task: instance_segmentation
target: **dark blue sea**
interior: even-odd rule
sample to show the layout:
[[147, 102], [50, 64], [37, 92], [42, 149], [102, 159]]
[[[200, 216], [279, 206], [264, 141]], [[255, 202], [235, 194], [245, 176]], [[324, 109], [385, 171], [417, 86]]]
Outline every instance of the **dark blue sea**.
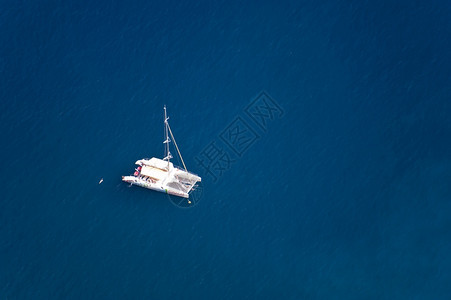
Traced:
[[[0, 299], [451, 299], [451, 3], [446, 1], [64, 1], [53, 0], [33, 1], [4, 0], [0, 2], [0, 166]], [[203, 177], [195, 200], [190, 204], [159, 193], [123, 183], [120, 176], [133, 173], [136, 159], [163, 156], [163, 105], [167, 105], [171, 127], [188, 169]]]

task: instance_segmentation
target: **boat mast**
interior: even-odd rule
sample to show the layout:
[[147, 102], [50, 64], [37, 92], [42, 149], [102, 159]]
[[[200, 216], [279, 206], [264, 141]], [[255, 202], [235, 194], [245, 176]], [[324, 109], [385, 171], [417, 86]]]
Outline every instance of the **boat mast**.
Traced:
[[172, 157], [169, 150], [169, 141], [170, 143], [169, 134], [170, 134], [173, 141], [184, 168], [186, 172], [188, 172], [182, 156], [176, 142], [171, 129], [168, 122], [169, 117], [167, 117], [167, 114], [166, 107], [164, 104], [164, 108], [165, 122], [164, 120], [165, 126], [165, 139], [164, 143], [166, 144], [165, 149], [165, 156], [163, 160], [167, 160], [168, 162], [168, 171], [169, 169], [169, 162]]
[[165, 132], [165, 141], [162, 143], [166, 144], [165, 147], [165, 156], [163, 160], [167, 160], [168, 161], [168, 165], [167, 167], [169, 170], [169, 166], [170, 158], [172, 158], [172, 157], [169, 150], [169, 142], [170, 142], [168, 134], [168, 125], [169, 127], [168, 120], [169, 119], [167, 116], [166, 107], [164, 104], [164, 114]]

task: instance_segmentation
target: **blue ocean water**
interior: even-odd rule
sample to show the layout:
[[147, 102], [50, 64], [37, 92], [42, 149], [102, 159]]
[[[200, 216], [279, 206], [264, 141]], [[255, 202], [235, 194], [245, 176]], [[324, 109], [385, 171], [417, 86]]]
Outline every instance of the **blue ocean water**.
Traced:
[[[256, 2], [206, 1], [181, 3], [176, 1], [155, 2], [9, 1], [0, 2], [0, 130], [1, 134], [0, 267], [0, 298], [7, 299], [449, 299], [451, 292], [451, 217], [451, 100], [451, 5], [444, 1], [272, 1]], [[191, 209], [180, 209], [166, 195], [123, 184], [120, 176], [132, 173], [136, 159], [163, 155], [163, 104], [167, 104], [171, 125], [189, 169], [203, 176], [203, 198]], [[253, 128], [259, 139], [240, 155], [232, 155], [233, 163], [215, 180], [196, 160], [213, 141], [227, 151], [222, 132], [239, 117]], [[263, 129], [253, 123], [245, 109], [264, 90], [284, 112], [273, 116]]]

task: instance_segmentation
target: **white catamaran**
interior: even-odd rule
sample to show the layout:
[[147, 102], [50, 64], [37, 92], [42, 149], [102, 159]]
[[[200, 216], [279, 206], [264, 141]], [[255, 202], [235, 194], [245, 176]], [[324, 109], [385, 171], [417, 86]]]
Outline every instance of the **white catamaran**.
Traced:
[[[189, 198], [190, 192], [195, 190], [197, 182], [201, 182], [201, 177], [188, 171], [182, 157], [170, 127], [168, 121], [169, 117], [167, 117], [166, 106], [164, 106], [165, 139], [163, 143], [165, 144], [165, 157], [161, 159], [154, 157], [150, 159], [140, 159], [134, 163], [139, 166], [135, 170], [134, 174], [130, 176], [122, 176], [122, 180], [131, 184], [176, 196], [187, 198]], [[183, 169], [174, 165], [170, 160], [172, 156], [169, 149], [169, 144], [171, 141], [169, 138], [169, 133], [173, 141], [176, 149], [183, 165]]]

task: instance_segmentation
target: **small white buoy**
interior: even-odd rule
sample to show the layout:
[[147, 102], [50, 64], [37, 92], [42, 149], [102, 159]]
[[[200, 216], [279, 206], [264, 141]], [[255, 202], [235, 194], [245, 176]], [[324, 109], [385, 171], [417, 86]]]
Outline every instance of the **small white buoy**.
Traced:
[[103, 178], [101, 178], [101, 181], [100, 179], [99, 183], [100, 185], [103, 181]]

